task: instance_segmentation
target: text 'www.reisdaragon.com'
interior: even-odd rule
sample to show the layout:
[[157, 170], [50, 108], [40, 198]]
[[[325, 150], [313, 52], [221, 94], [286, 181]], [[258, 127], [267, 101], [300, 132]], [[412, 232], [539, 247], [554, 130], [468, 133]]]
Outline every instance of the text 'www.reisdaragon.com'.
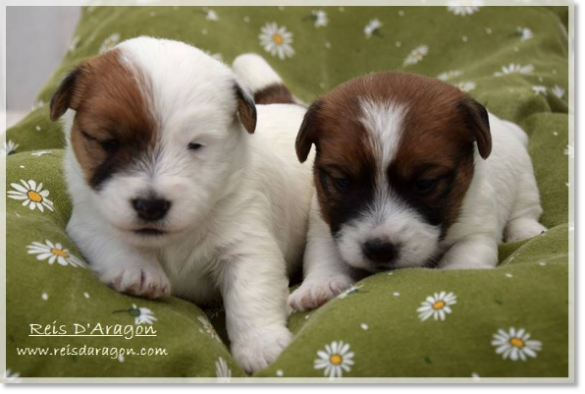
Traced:
[[85, 346], [72, 346], [68, 345], [59, 347], [17, 347], [16, 349], [18, 356], [45, 356], [64, 357], [68, 356], [81, 357], [108, 357], [112, 359], [118, 359], [130, 356], [141, 356], [145, 357], [166, 356], [168, 355], [167, 349], [154, 347], [142, 347], [137, 349], [124, 347], [96, 347], [84, 345]]

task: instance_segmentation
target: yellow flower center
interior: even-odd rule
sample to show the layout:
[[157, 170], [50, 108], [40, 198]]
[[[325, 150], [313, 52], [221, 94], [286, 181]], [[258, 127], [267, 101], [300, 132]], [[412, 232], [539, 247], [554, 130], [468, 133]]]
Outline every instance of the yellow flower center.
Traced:
[[334, 354], [330, 356], [329, 360], [331, 364], [335, 365], [339, 365], [342, 363], [343, 359], [341, 355], [337, 354]]
[[38, 203], [43, 201], [43, 197], [38, 193], [36, 191], [32, 191], [32, 190], [27, 192], [27, 197], [32, 201]]
[[433, 309], [438, 310], [444, 308], [446, 304], [444, 301], [436, 301], [432, 306]]
[[280, 34], [277, 33], [272, 36], [273, 40], [277, 45], [281, 46], [283, 43], [283, 38], [281, 34]]
[[525, 346], [525, 342], [522, 339], [514, 337], [509, 340], [509, 343], [513, 346], [518, 348], [522, 348]]
[[69, 256], [69, 254], [63, 250], [58, 249], [54, 248], [52, 248], [51, 251], [51, 253], [57, 256], [63, 257], [64, 258], [68, 258]]

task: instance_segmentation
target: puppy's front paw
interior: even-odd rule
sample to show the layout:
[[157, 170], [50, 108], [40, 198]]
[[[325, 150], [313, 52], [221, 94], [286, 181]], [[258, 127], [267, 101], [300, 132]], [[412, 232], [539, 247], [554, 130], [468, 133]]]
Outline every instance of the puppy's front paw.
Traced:
[[143, 267], [127, 267], [111, 268], [99, 275], [100, 280], [117, 291], [122, 293], [154, 299], [170, 296], [171, 292], [171, 285], [167, 276], [160, 267], [152, 266], [147, 266]]
[[337, 276], [323, 278], [306, 280], [302, 285], [289, 296], [288, 304], [297, 311], [307, 311], [319, 307], [351, 286], [354, 282], [349, 276], [343, 275], [335, 275]]
[[518, 242], [538, 235], [546, 231], [547, 229], [537, 221], [533, 219], [523, 218], [519, 218], [508, 223], [506, 228], [505, 235], [505, 242]]
[[251, 373], [266, 367], [277, 358], [280, 353], [291, 341], [292, 335], [286, 327], [280, 326], [271, 326], [264, 328], [255, 330], [249, 334], [243, 335], [233, 342], [231, 347], [232, 353], [236, 361], [246, 372]]

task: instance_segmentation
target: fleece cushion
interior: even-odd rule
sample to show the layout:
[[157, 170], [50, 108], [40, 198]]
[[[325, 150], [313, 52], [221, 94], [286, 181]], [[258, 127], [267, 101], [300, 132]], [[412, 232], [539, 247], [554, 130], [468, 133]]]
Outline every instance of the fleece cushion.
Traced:
[[[191, 303], [175, 298], [153, 301], [118, 294], [99, 282], [64, 229], [72, 211], [62, 171], [64, 137], [60, 125], [49, 121], [47, 104], [60, 79], [79, 62], [110, 48], [120, 41], [144, 34], [186, 41], [229, 63], [240, 53], [255, 52], [264, 55], [299, 98], [309, 102], [349, 78], [375, 71], [396, 70], [418, 73], [442, 79], [469, 93], [499, 117], [521, 124], [530, 137], [529, 151], [533, 159], [544, 210], [541, 222], [551, 230], [532, 239], [500, 246], [500, 264], [496, 269], [477, 271], [444, 271], [424, 269], [407, 269], [370, 276], [316, 311], [291, 314], [288, 324], [295, 335], [292, 342], [272, 365], [256, 373], [256, 377], [568, 377], [569, 354], [568, 335], [568, 236], [573, 227], [568, 218], [568, 162], [573, 156], [573, 146], [568, 144], [567, 7], [509, 7], [452, 6], [443, 7], [85, 7], [69, 50], [59, 68], [41, 91], [31, 113], [7, 132], [7, 299], [7, 377], [245, 377], [228, 352], [221, 307], [203, 311]], [[69, 336], [76, 333], [102, 336]]]

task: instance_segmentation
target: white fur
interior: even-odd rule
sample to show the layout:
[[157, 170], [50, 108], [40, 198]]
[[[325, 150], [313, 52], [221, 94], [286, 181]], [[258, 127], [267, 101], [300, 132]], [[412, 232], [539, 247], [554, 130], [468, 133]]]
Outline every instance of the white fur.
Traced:
[[[347, 264], [361, 268], [367, 268], [363, 261], [361, 243], [370, 238], [384, 236], [399, 242], [403, 247], [396, 267], [410, 267], [419, 265], [437, 252], [444, 252], [438, 268], [449, 269], [471, 269], [494, 268], [498, 261], [498, 244], [503, 241], [515, 242], [537, 235], [547, 229], [537, 222], [542, 212], [539, 194], [530, 158], [527, 151], [527, 137], [523, 130], [516, 125], [490, 114], [489, 119], [493, 145], [492, 153], [487, 160], [482, 160], [476, 148], [474, 177], [466, 195], [457, 222], [451, 226], [443, 241], [439, 242], [439, 229], [426, 224], [414, 210], [389, 194], [378, 193], [376, 206], [371, 212], [344, 225], [339, 234], [337, 246], [331, 235], [329, 228], [318, 213], [318, 205], [314, 200], [304, 264], [306, 281], [288, 299], [293, 308], [301, 311], [318, 307], [354, 283], [347, 271]], [[404, 109], [393, 110], [392, 106], [363, 103], [367, 118], [362, 120], [374, 138], [383, 136], [388, 130], [398, 131]], [[378, 164], [388, 163], [395, 151], [399, 138], [386, 135], [381, 144], [389, 143], [377, 155]], [[385, 123], [384, 118], [395, 122], [394, 126]]]
[[[246, 371], [255, 371], [269, 364], [290, 341], [291, 335], [286, 327], [288, 287], [287, 273], [301, 262], [307, 230], [309, 209], [312, 193], [310, 164], [302, 165], [297, 161], [294, 150], [294, 141], [305, 110], [297, 105], [257, 106], [258, 122], [255, 133], [249, 136], [236, 116], [237, 103], [233, 87], [236, 77], [228, 67], [212, 59], [200, 50], [179, 42], [141, 37], [119, 44], [128, 68], [150, 82], [149, 106], [161, 129], [156, 153], [128, 171], [112, 176], [97, 193], [87, 185], [70, 143], [66, 155], [66, 173], [74, 210], [67, 230], [101, 279], [119, 291], [155, 298], [172, 294], [203, 305], [222, 298], [226, 309], [227, 327], [235, 359]], [[129, 201], [144, 194], [150, 189], [173, 203], [163, 226], [170, 234], [158, 238], [137, 236], [131, 230], [136, 229], [136, 217]], [[67, 136], [71, 128], [74, 113], [70, 110], [66, 116]], [[186, 147], [194, 141], [205, 146], [196, 152]]]

